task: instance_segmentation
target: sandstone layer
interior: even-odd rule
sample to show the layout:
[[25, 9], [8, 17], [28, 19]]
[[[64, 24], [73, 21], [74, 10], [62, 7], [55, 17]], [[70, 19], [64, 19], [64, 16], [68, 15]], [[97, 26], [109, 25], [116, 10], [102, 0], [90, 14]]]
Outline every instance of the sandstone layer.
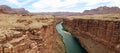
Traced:
[[55, 21], [53, 16], [49, 16], [35, 15], [30, 15], [32, 16], [28, 15], [30, 16], [26, 15], [27, 16], [12, 14], [13, 15], [5, 14], [0, 14], [0, 53], [65, 53], [65, 50], [64, 45], [61, 38], [62, 38], [62, 37], [58, 35], [55, 28], [56, 24], [56, 21]]
[[69, 19], [64, 19], [63, 22], [64, 27], [71, 33], [78, 38], [85, 49], [90, 53], [120, 53], [120, 15], [118, 14], [114, 15], [99, 15], [83, 16], [71, 16], [67, 18]]

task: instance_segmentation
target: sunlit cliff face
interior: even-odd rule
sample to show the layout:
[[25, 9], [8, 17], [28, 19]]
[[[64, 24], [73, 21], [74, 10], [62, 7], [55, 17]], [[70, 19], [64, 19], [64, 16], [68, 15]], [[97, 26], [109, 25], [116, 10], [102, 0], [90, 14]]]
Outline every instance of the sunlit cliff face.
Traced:
[[0, 52], [11, 53], [37, 53], [35, 52], [40, 53], [65, 53], [65, 50], [64, 45], [61, 39], [61, 38], [57, 33], [55, 28], [56, 22], [54, 20], [53, 16], [49, 16], [35, 15], [25, 15], [9, 14], [0, 14]]
[[90, 15], [84, 16], [71, 16], [67, 18], [69, 19], [64, 19], [63, 22], [64, 20], [63, 24], [68, 31], [78, 38], [81, 43], [82, 45], [83, 43], [84, 48], [86, 48], [88, 52], [93, 53], [97, 53], [95, 52], [100, 53], [113, 53], [111, 52], [119, 53], [120, 51], [119, 52], [120, 46], [119, 48], [120, 37], [119, 39], [120, 31], [119, 33], [120, 29], [120, 20], [119, 16], [120, 18], [119, 14], [110, 14], [106, 15], [94, 15], [88, 16]]

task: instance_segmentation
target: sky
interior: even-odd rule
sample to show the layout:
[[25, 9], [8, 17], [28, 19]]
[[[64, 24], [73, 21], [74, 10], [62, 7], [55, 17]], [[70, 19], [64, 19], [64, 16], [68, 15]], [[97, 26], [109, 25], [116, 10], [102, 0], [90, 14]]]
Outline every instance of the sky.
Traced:
[[92, 9], [102, 6], [106, 6], [111, 7], [115, 6], [120, 7], [120, 0], [0, 0], [0, 5], [7, 5], [13, 8], [24, 8], [29, 11], [32, 12], [84, 12], [82, 11]]

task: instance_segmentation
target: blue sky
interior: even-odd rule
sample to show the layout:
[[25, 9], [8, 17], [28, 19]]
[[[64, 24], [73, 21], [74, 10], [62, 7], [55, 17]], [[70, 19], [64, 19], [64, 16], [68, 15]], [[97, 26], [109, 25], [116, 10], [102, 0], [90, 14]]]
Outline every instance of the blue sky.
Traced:
[[120, 7], [120, 0], [0, 0], [0, 5], [7, 5], [13, 8], [24, 8], [30, 11], [31, 12], [59, 12], [57, 11], [63, 12], [67, 12], [65, 11], [70, 12], [82, 12], [82, 11], [91, 9], [96, 8], [100, 6], [109, 6], [110, 7], [115, 6]]

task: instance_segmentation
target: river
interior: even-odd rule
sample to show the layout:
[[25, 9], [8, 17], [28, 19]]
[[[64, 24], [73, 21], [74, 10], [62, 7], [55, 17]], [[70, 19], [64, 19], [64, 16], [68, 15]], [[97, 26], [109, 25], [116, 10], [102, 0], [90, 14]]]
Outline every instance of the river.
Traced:
[[87, 53], [87, 51], [83, 48], [79, 42], [74, 36], [67, 32], [63, 30], [62, 21], [60, 24], [59, 22], [56, 26], [56, 29], [61, 36], [63, 37], [63, 41], [65, 45], [66, 49], [66, 53]]

